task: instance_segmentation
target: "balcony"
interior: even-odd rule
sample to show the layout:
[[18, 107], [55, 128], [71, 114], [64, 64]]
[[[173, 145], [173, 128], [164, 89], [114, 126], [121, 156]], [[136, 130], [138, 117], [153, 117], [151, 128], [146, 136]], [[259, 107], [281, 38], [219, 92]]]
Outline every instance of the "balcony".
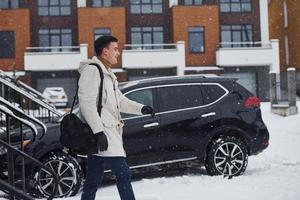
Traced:
[[262, 66], [269, 66], [271, 72], [279, 73], [279, 66], [280, 68], [279, 59], [279, 40], [271, 40], [270, 43], [264, 44], [258, 42], [254, 43], [221, 43], [221, 47], [216, 51], [216, 64], [219, 66], [226, 67], [238, 66], [236, 67]]
[[62, 47], [63, 46], [57, 47], [27, 47], [24, 56], [24, 65], [25, 71], [49, 71], [72, 70], [77, 70], [80, 62], [84, 59], [87, 59], [88, 48], [88, 44], [81, 44], [80, 46]]
[[180, 41], [174, 44], [143, 44], [133, 45], [135, 44], [126, 45], [122, 53], [122, 67], [126, 69], [150, 69], [148, 68], [155, 69], [164, 68], [177, 67], [177, 75], [183, 75], [185, 66], [185, 46], [183, 41]]

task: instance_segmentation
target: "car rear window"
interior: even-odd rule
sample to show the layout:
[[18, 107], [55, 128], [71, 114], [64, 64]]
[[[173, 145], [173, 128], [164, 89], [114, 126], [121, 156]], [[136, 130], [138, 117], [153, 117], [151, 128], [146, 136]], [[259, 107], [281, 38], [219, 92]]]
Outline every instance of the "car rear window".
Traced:
[[159, 107], [159, 112], [169, 111], [174, 110], [183, 109], [187, 108], [200, 106], [204, 104], [203, 103], [200, 85], [183, 85], [181, 86], [174, 86], [160, 87], [159, 90], [159, 98], [160, 100], [158, 101]]
[[217, 100], [221, 97], [226, 93], [225, 90], [220, 87], [221, 86], [215, 85], [202, 85], [203, 93], [203, 100], [205, 105], [208, 104], [209, 104]]

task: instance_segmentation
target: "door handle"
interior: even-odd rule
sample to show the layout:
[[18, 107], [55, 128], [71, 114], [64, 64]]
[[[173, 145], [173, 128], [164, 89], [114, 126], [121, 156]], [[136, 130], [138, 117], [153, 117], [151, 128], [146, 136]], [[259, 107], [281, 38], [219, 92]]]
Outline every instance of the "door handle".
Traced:
[[201, 115], [202, 119], [203, 118], [216, 115], [216, 113], [214, 112], [209, 112], [211, 113], [206, 113]]
[[158, 122], [154, 122], [154, 123], [145, 124], [144, 127], [145, 128], [157, 126], [160, 124]]

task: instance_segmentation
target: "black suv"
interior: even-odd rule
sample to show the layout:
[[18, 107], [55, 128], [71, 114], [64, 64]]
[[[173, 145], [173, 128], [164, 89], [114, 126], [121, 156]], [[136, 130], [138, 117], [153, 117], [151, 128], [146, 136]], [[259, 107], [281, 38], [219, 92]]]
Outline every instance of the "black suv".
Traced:
[[[189, 76], [163, 77], [130, 82], [120, 84], [120, 89], [128, 98], [146, 105], [152, 106], [155, 110], [156, 114], [153, 119], [150, 115], [142, 116], [125, 114], [121, 115], [125, 123], [123, 136], [125, 149], [127, 153], [127, 159], [130, 166], [135, 168], [168, 163], [196, 160], [205, 166], [208, 174], [215, 175], [237, 176], [242, 174], [247, 166], [248, 156], [257, 154], [268, 146], [269, 134], [261, 116], [260, 100], [239, 84], [236, 79], [216, 77], [206, 77], [197, 75]], [[40, 140], [25, 146], [28, 152], [57, 171], [61, 178], [59, 194], [60, 197], [76, 194], [80, 187], [85, 167], [85, 157], [78, 155], [69, 155], [64, 152], [59, 142], [60, 128], [58, 124], [48, 124], [47, 135]], [[32, 170], [31, 176], [35, 178], [35, 183], [40, 192], [47, 196], [52, 189], [50, 182], [49, 175], [42, 171], [36, 171]], [[74, 112], [79, 112], [76, 108]]]

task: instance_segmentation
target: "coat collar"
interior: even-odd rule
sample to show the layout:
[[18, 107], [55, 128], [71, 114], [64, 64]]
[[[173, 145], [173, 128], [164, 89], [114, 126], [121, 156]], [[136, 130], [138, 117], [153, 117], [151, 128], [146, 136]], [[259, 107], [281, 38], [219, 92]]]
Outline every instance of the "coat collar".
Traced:
[[92, 59], [92, 61], [100, 65], [102, 70], [104, 74], [111, 76], [113, 80], [116, 80], [117, 78], [112, 71], [111, 68], [107, 69], [106, 68], [102, 62], [95, 56], [93, 56]]

